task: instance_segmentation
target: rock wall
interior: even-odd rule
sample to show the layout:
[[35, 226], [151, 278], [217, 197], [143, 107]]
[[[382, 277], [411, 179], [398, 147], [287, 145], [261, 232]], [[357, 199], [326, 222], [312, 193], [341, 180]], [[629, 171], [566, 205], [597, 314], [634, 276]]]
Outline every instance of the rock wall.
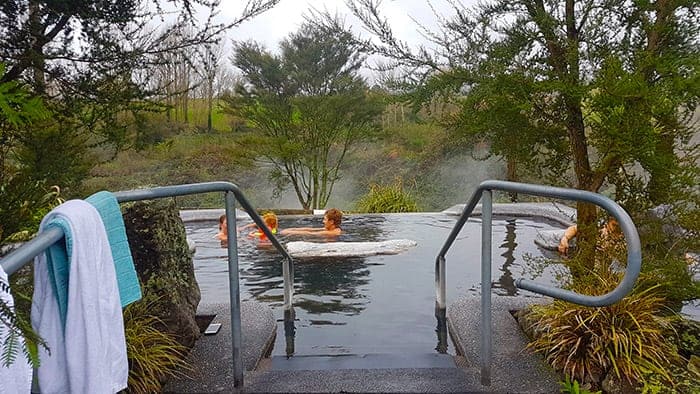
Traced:
[[184, 226], [175, 203], [171, 198], [124, 204], [124, 221], [135, 266], [143, 291], [143, 302], [153, 302], [152, 313], [163, 321], [166, 331], [173, 333], [184, 346], [192, 347], [200, 334], [194, 317], [201, 297], [199, 287], [195, 278], [192, 257], [188, 245]]

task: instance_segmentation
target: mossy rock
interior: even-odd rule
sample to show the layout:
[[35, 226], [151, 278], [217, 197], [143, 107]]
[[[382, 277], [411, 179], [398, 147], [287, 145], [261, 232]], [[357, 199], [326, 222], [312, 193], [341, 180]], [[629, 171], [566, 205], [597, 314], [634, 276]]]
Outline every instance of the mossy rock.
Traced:
[[154, 306], [150, 311], [163, 322], [165, 330], [175, 335], [181, 344], [191, 348], [200, 334], [195, 318], [196, 310], [201, 298], [199, 287], [195, 278], [192, 257], [188, 246], [184, 224], [180, 218], [178, 209], [172, 199], [162, 199], [126, 204], [124, 210], [124, 221], [135, 266], [142, 287], [144, 301], [152, 301]]

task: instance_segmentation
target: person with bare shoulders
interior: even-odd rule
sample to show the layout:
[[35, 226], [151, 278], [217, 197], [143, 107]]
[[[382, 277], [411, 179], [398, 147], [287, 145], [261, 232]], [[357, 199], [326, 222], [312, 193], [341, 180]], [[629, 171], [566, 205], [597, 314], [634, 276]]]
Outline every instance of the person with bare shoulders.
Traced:
[[290, 228], [281, 230], [280, 235], [300, 235], [323, 236], [339, 236], [342, 232], [340, 225], [342, 221], [342, 212], [335, 208], [333, 208], [326, 211], [323, 220], [323, 228], [304, 227]]
[[[610, 244], [618, 241], [623, 238], [619, 224], [614, 218], [610, 218], [600, 230], [601, 242], [602, 242], [601, 246], [606, 248]], [[558, 250], [562, 255], [567, 255], [569, 248], [569, 242], [576, 236], [578, 231], [576, 225], [572, 225], [566, 229], [559, 243]]]
[[[275, 213], [271, 212], [263, 214], [263, 220], [266, 226], [270, 231], [273, 235], [278, 233], [278, 219]], [[256, 230], [248, 234], [248, 237], [252, 239], [257, 239], [263, 242], [269, 242], [269, 241], [265, 233], [257, 226], [255, 226]]]
[[223, 242], [227, 241], [228, 236], [227, 227], [227, 221], [226, 216], [227, 215], [223, 214], [219, 217], [219, 226], [218, 224], [219, 231], [220, 232], [215, 235], [215, 238]]

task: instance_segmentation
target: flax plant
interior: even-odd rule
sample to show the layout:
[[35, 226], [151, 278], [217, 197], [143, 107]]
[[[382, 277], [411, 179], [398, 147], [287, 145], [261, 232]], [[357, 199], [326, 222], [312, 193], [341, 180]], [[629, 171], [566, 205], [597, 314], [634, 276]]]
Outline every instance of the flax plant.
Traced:
[[162, 321], [148, 313], [153, 303], [143, 301], [129, 305], [124, 311], [124, 322], [127, 347], [127, 355], [129, 362], [128, 393], [147, 393], [160, 392], [165, 378], [187, 376], [188, 372], [192, 371], [192, 367], [185, 360], [187, 349], [176, 341], [174, 336], [159, 329], [162, 325]]
[[364, 213], [387, 213], [410, 212], [417, 212], [419, 208], [413, 196], [403, 188], [403, 181], [398, 177], [393, 184], [384, 186], [374, 184], [370, 185], [370, 189], [357, 203], [357, 210]]
[[[607, 374], [612, 373], [621, 380], [625, 380], [632, 385], [642, 384], [651, 373], [667, 384], [673, 384], [673, 378], [668, 372], [668, 367], [681, 361], [673, 344], [666, 336], [672, 329], [672, 317], [665, 313], [664, 298], [659, 295], [659, 284], [639, 286], [629, 295], [617, 303], [607, 307], [587, 307], [556, 300], [552, 304], [533, 307], [528, 317], [536, 337], [528, 346], [540, 354], [557, 370], [579, 381], [599, 384]], [[577, 292], [594, 295], [606, 293], [614, 288], [621, 279], [621, 274], [606, 270], [602, 273], [592, 275], [597, 279], [576, 287]]]

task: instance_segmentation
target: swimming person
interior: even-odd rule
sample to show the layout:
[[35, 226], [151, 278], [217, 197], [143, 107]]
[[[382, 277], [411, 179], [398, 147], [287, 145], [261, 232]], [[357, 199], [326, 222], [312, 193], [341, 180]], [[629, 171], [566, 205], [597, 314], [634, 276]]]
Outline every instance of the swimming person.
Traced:
[[[265, 224], [268, 228], [272, 234], [277, 234], [278, 228], [278, 219], [275, 213], [271, 212], [263, 214], [263, 220]], [[268, 239], [265, 233], [257, 226], [257, 230], [250, 233], [248, 235], [249, 238], [257, 238], [261, 241], [267, 241]]]
[[[215, 238], [221, 241], [223, 245], [228, 240], [227, 223], [226, 215], [222, 214], [219, 218], [218, 227], [219, 231], [215, 236]], [[267, 237], [261, 229], [254, 222], [241, 226], [237, 227], [237, 232], [239, 233], [244, 230], [250, 228], [256, 228], [256, 231], [250, 232], [248, 235], [249, 238], [258, 238], [265, 241]], [[263, 215], [263, 220], [272, 233], [276, 234], [278, 230], [278, 220], [276, 215], [272, 212], [269, 212]]]
[[223, 242], [227, 241], [227, 223], [226, 216], [227, 215], [223, 214], [219, 217], [219, 232], [215, 236], [216, 239], [218, 239]]
[[325, 236], [337, 236], [341, 234], [343, 230], [339, 227], [342, 221], [342, 212], [334, 207], [325, 212], [323, 219], [324, 228], [303, 227], [284, 229], [279, 233], [283, 235], [302, 235]]
[[[601, 247], [605, 247], [612, 242], [619, 240], [622, 236], [621, 230], [617, 221], [613, 218], [610, 218], [600, 230], [601, 242], [602, 242]], [[558, 250], [562, 255], [568, 254], [569, 242], [578, 234], [577, 225], [572, 225], [566, 229], [559, 243]]]

